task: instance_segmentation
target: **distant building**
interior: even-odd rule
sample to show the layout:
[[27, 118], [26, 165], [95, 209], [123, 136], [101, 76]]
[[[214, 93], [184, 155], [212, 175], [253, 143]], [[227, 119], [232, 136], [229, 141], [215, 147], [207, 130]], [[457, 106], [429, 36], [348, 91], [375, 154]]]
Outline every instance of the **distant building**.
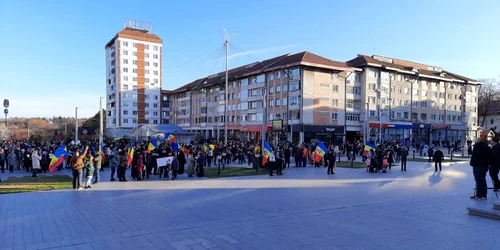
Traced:
[[139, 124], [160, 124], [162, 120], [160, 109], [161, 99], [162, 77], [162, 39], [156, 35], [151, 34], [147, 28], [141, 28], [138, 22], [131, 22], [105, 45], [106, 59], [106, 108], [107, 114], [106, 125], [107, 133], [114, 137], [121, 137], [130, 132], [130, 130]]
[[365, 112], [367, 104], [369, 112], [369, 123], [371, 139], [375, 141], [379, 138], [379, 131], [381, 127], [380, 139], [388, 141], [407, 139], [427, 142], [437, 140], [455, 141], [475, 137], [477, 131], [479, 82], [475, 80], [450, 72], [438, 67], [377, 55], [369, 56], [359, 55], [346, 63], [351, 66], [363, 69], [361, 80], [363, 87], [361, 91], [363, 106], [358, 112]]
[[170, 105], [169, 96], [171, 92], [172, 91], [165, 90], [161, 90], [161, 124], [169, 124], [170, 122]]
[[500, 132], [500, 101], [494, 101], [489, 105], [488, 112], [488, 113], [485, 118], [483, 114], [479, 114], [479, 119], [478, 123], [480, 127], [481, 126], [483, 122], [483, 118], [484, 120], [484, 124], [482, 127], [486, 130], [490, 130], [492, 129], [498, 132]]

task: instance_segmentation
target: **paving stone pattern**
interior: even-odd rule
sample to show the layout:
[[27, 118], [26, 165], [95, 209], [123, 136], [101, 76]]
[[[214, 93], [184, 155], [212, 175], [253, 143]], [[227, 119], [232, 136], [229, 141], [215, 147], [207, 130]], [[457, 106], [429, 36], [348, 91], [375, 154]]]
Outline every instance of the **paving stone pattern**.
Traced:
[[429, 163], [408, 162], [408, 172], [401, 172], [396, 165], [388, 174], [369, 174], [363, 169], [336, 169], [336, 175], [328, 176], [325, 168], [295, 168], [287, 169], [284, 176], [256, 176], [216, 179], [190, 179], [182, 175], [178, 181], [166, 181], [155, 178], [142, 182], [130, 181], [125, 183], [109, 182], [109, 170], [100, 173], [105, 181], [95, 185], [91, 190], [77, 191], [72, 190], [0, 195], [0, 249], [218, 249], [463, 249], [499, 249], [500, 237], [487, 237], [489, 232], [498, 232], [499, 222], [467, 215], [466, 206], [482, 205], [489, 206], [497, 199], [491, 194], [488, 201], [472, 201], [467, 198], [472, 194], [473, 180], [470, 168], [466, 162], [450, 165], [445, 163], [443, 172], [435, 174]]

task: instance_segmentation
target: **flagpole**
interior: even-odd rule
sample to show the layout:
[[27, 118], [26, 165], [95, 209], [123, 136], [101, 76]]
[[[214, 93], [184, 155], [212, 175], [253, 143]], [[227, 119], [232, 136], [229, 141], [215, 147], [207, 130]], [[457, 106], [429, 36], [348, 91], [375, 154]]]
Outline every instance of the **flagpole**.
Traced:
[[103, 111], [102, 106], [103, 98], [105, 97], [100, 97], [100, 127], [99, 142], [99, 146], [100, 148], [103, 143]]

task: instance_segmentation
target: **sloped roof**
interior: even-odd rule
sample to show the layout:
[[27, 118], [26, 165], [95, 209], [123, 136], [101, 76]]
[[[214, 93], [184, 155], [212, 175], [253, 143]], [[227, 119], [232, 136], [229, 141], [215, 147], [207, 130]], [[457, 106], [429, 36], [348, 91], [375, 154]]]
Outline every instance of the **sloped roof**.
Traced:
[[[294, 54], [287, 54], [261, 61], [256, 62], [228, 70], [229, 81], [248, 76], [263, 73], [295, 66], [302, 65], [313, 67], [317, 67], [341, 71], [350, 71], [361, 70], [350, 66], [343, 62], [334, 61], [306, 51]], [[174, 93], [183, 92], [201, 86], [208, 87], [225, 83], [225, 71], [198, 79], [172, 91]]]
[[[427, 76], [434, 77], [438, 77], [449, 81], [466, 82], [472, 84], [479, 84], [476, 80], [470, 78], [464, 77], [459, 75], [445, 70], [439, 71], [430, 70], [428, 65], [398, 59], [390, 58], [393, 62], [393, 63], [376, 59], [375, 56], [359, 55], [357, 57], [351, 60], [347, 61], [347, 65], [354, 67], [361, 67], [370, 66], [386, 68], [390, 70], [396, 70], [410, 72], [415, 68], [419, 68], [421, 77], [425, 77]], [[446, 73], [446, 75], [442, 75], [442, 73]]]

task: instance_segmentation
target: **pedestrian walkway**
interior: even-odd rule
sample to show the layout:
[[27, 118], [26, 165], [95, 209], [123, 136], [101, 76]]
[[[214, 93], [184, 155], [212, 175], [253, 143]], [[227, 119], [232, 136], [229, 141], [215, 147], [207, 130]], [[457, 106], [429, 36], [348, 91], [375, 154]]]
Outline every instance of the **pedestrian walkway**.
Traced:
[[[245, 249], [496, 249], [500, 243], [500, 238], [486, 236], [498, 229], [498, 221], [468, 216], [466, 208], [480, 202], [467, 199], [472, 193], [473, 181], [471, 170], [467, 163], [443, 164], [443, 172], [435, 174], [430, 163], [408, 162], [408, 172], [401, 172], [396, 168], [386, 174], [379, 173], [371, 174], [362, 169], [336, 168], [336, 175], [326, 175], [327, 168], [286, 168], [284, 176], [252, 176], [214, 179], [181, 177], [176, 181], [168, 181], [151, 179], [143, 182], [109, 182], [109, 170], [100, 173], [104, 181], [94, 186], [91, 190], [76, 191], [72, 190], [0, 195], [0, 249]], [[486, 203], [492, 203], [497, 200], [492, 194]]]

